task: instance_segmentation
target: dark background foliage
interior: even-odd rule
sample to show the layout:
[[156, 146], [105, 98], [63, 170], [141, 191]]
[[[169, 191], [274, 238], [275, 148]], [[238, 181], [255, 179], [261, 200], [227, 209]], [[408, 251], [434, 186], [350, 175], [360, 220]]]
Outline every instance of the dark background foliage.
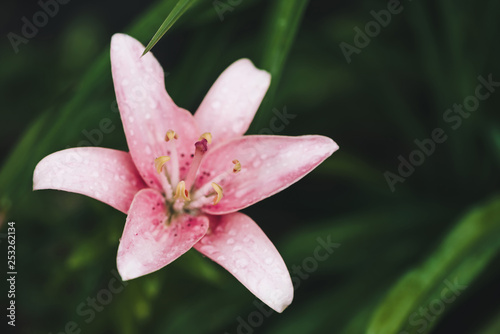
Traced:
[[[342, 148], [307, 177], [290, 188], [245, 210], [263, 229], [280, 251], [298, 286], [293, 304], [282, 314], [269, 314], [253, 304], [256, 298], [223, 269], [193, 250], [158, 272], [132, 281], [92, 312], [89, 304], [114, 282], [115, 255], [126, 216], [104, 204], [83, 196], [55, 191], [31, 192], [33, 168], [43, 156], [64, 148], [80, 146], [90, 132], [99, 131], [101, 119], [111, 119], [113, 131], [94, 137], [98, 146], [127, 150], [115, 101], [109, 64], [109, 44], [112, 34], [125, 31], [146, 44], [178, 1], [71, 1], [59, 6], [58, 13], [15, 51], [7, 34], [22, 34], [23, 16], [30, 20], [42, 9], [36, 1], [10, 1], [2, 4], [1, 85], [0, 198], [1, 250], [7, 254], [7, 221], [16, 222], [16, 333], [219, 333], [468, 333], [491, 334], [500, 332], [498, 297], [500, 230], [500, 200], [498, 196], [500, 156], [499, 88], [462, 115], [448, 110], [455, 105], [473, 102], [480, 77], [500, 82], [498, 1], [402, 1], [396, 14], [366, 41], [356, 40], [356, 27], [364, 31], [377, 13], [388, 8], [388, 1], [345, 1], [245, 0], [197, 1], [152, 49], [167, 73], [166, 88], [177, 104], [193, 112], [214, 80], [233, 61], [245, 56], [273, 74], [273, 84], [249, 132], [258, 133], [267, 127], [276, 108], [297, 116], [278, 134], [283, 135], [320, 134], [333, 138]], [[321, 238], [341, 245], [323, 262], [313, 257]], [[401, 160], [418, 159], [424, 157], [401, 177]], [[434, 129], [442, 129], [443, 142], [430, 144]], [[344, 42], [357, 49], [347, 59], [341, 48]], [[435, 147], [430, 154], [422, 153], [417, 141]], [[7, 286], [0, 292], [2, 309], [7, 308]], [[232, 7], [219, 17], [220, 3]], [[391, 188], [387, 172], [398, 179]], [[312, 258], [318, 266], [305, 271]]]

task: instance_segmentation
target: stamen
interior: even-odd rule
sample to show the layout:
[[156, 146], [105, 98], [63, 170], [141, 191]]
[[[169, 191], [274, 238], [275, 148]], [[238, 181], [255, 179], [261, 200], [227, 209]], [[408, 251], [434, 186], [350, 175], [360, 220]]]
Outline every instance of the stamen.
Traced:
[[206, 139], [209, 145], [210, 143], [211, 145], [212, 140], [212, 136], [210, 132], [205, 132], [207, 133], [204, 133], [200, 136], [199, 141], [203, 140], [201, 139]]
[[165, 137], [165, 141], [168, 142], [173, 139], [178, 139], [178, 136], [176, 132], [172, 130], [168, 130]]
[[223, 190], [221, 186], [213, 182], [211, 184], [217, 195], [214, 199], [213, 205], [215, 205], [219, 203], [223, 196]]
[[194, 156], [189, 170], [187, 175], [185, 179], [187, 189], [190, 189], [193, 184], [196, 175], [199, 167], [201, 163], [203, 156], [208, 149], [208, 143], [207, 139], [203, 138], [201, 140], [195, 143], [195, 148], [196, 148]]
[[237, 160], [236, 159], [231, 162], [236, 165], [233, 168], [233, 173], [235, 173], [235, 174], [241, 171], [241, 163]]
[[172, 187], [179, 182], [179, 160], [176, 147], [175, 142], [179, 137], [175, 131], [170, 129], [167, 132], [165, 136], [165, 141], [169, 143], [167, 145], [170, 151], [170, 155], [172, 159], [171, 163], [168, 165], [169, 175], [169, 181], [172, 185]]
[[216, 176], [212, 177], [210, 181], [205, 183], [204, 185], [197, 189], [195, 191], [192, 195], [195, 205], [200, 200], [201, 205], [205, 205], [203, 199], [205, 196], [209, 196], [214, 193], [209, 193], [210, 189], [213, 185], [211, 184], [223, 184], [235, 174], [239, 173], [241, 170], [241, 163], [236, 159], [231, 162], [234, 164], [233, 169], [224, 171]]
[[182, 199], [185, 201], [190, 201], [189, 192], [186, 188], [185, 182], [184, 181], [180, 181], [176, 188], [176, 193], [175, 191], [174, 199]]
[[170, 157], [168, 156], [161, 156], [157, 158], [156, 158], [154, 162], [155, 162], [155, 167], [158, 173], [161, 173], [162, 170], [164, 165], [170, 160]]

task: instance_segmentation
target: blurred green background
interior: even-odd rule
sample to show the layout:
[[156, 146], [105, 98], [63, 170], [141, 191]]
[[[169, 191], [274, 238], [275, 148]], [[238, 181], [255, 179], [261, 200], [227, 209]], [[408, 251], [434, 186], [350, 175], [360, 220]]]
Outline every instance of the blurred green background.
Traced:
[[[500, 333], [500, 265], [500, 176], [500, 104], [499, 27], [500, 2], [492, 0], [472, 1], [362, 1], [246, 0], [194, 1], [152, 50], [167, 73], [166, 88], [178, 105], [194, 112], [216, 77], [232, 62], [245, 56], [273, 74], [273, 83], [249, 132], [264, 131], [276, 108], [297, 116], [277, 135], [323, 134], [334, 139], [342, 148], [307, 177], [290, 188], [245, 210], [262, 228], [279, 249], [298, 286], [293, 304], [281, 314], [269, 313], [231, 274], [193, 250], [158, 272], [131, 281], [116, 293], [109, 294], [109, 283], [114, 281], [116, 250], [126, 217], [122, 213], [86, 196], [54, 191], [31, 192], [33, 168], [42, 157], [61, 149], [80, 146], [86, 131], [98, 130], [101, 119], [110, 118], [115, 130], [103, 135], [97, 146], [127, 150], [113, 91], [109, 60], [109, 44], [112, 33], [127, 32], [146, 45], [178, 1], [60, 1], [57, 12], [35, 34], [12, 47], [12, 32], [22, 37], [23, 17], [30, 21], [43, 8], [35, 1], [11, 1], [2, 3], [3, 40], [0, 50], [1, 95], [0, 246], [7, 254], [7, 221], [16, 221], [16, 333], [374, 333], [378, 334], [429, 333]], [[320, 238], [340, 244], [328, 258], [321, 260], [313, 257]], [[441, 128], [446, 139], [443, 143], [430, 142], [435, 128]], [[6, 285], [0, 303], [7, 306]], [[486, 85], [478, 76], [494, 82]], [[96, 308], [88, 306], [97, 297]]]

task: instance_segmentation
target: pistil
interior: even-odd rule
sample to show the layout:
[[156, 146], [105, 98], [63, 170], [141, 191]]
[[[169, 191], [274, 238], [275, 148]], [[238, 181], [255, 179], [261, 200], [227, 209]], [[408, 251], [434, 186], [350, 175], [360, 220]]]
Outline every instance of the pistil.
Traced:
[[204, 133], [200, 138], [198, 142], [195, 143], [195, 151], [193, 159], [189, 170], [187, 175], [185, 179], [186, 187], [187, 189], [191, 189], [195, 179], [198, 170], [204, 155], [208, 149], [208, 144], [212, 142], [212, 137], [210, 133]]

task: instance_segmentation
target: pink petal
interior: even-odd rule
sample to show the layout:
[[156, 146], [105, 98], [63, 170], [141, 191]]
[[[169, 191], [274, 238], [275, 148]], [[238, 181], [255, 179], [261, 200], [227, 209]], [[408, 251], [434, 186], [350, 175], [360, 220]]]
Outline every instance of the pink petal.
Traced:
[[[208, 205], [203, 208], [206, 213], [215, 214], [224, 214], [237, 211], [251, 205], [284, 189], [302, 178], [338, 149], [337, 144], [329, 138], [315, 135], [309, 136], [292, 137], [278, 136], [247, 136], [230, 141], [209, 151], [202, 162], [196, 183], [197, 189], [203, 184], [212, 180], [214, 176], [222, 174], [227, 175], [219, 184], [223, 189], [223, 199], [216, 205]], [[232, 160], [238, 159], [241, 164], [241, 171], [236, 174], [230, 172], [233, 166]], [[314, 196], [314, 193], [303, 195], [306, 196]], [[205, 171], [209, 176], [203, 175]]]
[[[179, 139], [175, 141], [181, 166], [185, 166], [190, 163], [190, 155], [194, 150], [194, 144], [200, 135], [193, 117], [189, 112], [177, 107], [165, 90], [163, 69], [151, 52], [141, 57], [145, 47], [132, 37], [122, 34], [114, 34], [111, 43], [111, 61], [113, 78], [116, 96], [129, 149], [133, 159], [140, 173], [148, 185], [161, 189], [157, 173], [154, 167], [154, 159], [160, 156], [172, 154], [164, 140], [167, 131], [171, 129], [178, 133]], [[183, 171], [180, 175], [184, 175], [187, 171]], [[168, 169], [173, 164], [168, 164]]]
[[207, 94], [195, 114], [195, 118], [198, 124], [199, 128], [202, 132], [211, 132], [215, 144], [243, 135], [248, 128], [270, 84], [270, 74], [262, 70], [257, 69], [249, 59], [241, 59], [232, 64], [220, 75]]
[[283, 260], [273, 244], [255, 222], [247, 216], [241, 213], [233, 213], [228, 215], [218, 216], [210, 216], [210, 231], [194, 247], [202, 253], [225, 268], [256, 296], [277, 312], [282, 312], [293, 300], [293, 287], [290, 276]]
[[135, 194], [145, 186], [133, 163], [129, 153], [121, 151], [96, 147], [81, 147], [68, 149], [53, 153], [41, 160], [35, 168], [33, 179], [33, 190], [54, 189], [83, 194], [101, 201], [127, 214]]
[[175, 218], [168, 222], [167, 209], [164, 198], [158, 191], [151, 189], [144, 189], [137, 194], [132, 202], [118, 250], [117, 263], [118, 270], [123, 280], [129, 280], [155, 271], [169, 264], [187, 251], [206, 234], [208, 227], [208, 218], [204, 216], [190, 216], [186, 214]]

